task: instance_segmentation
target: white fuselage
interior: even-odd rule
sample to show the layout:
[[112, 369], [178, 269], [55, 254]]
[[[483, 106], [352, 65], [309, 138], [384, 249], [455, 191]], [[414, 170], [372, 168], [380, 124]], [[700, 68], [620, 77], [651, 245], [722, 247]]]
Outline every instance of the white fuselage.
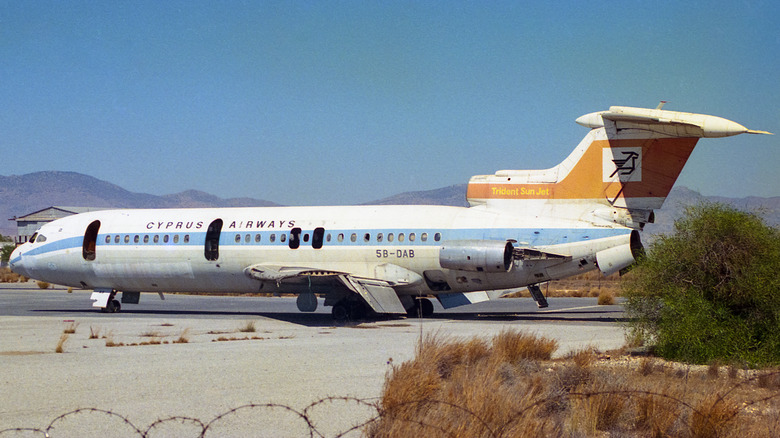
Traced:
[[[12, 256], [13, 269], [34, 278], [68, 286], [141, 292], [174, 291], [234, 293], [287, 291], [284, 282], [269, 285], [244, 274], [246, 267], [259, 263], [345, 272], [357, 277], [380, 278], [388, 265], [395, 265], [418, 274], [427, 280], [433, 271], [449, 285], [448, 293], [519, 287], [594, 269], [596, 252], [628, 243], [631, 230], [621, 226], [599, 227], [583, 222], [548, 219], [540, 221], [479, 207], [471, 208], [435, 206], [345, 206], [341, 207], [280, 207], [256, 208], [111, 210], [86, 213], [57, 220], [42, 227], [35, 242], [22, 245]], [[514, 245], [533, 248], [570, 256], [571, 260], [516, 260], [509, 272], [487, 272], [443, 269], [439, 260], [440, 249], [450, 241], [513, 241]], [[218, 219], [222, 221], [217, 254], [206, 255], [205, 248], [209, 224]], [[92, 261], [84, 256], [85, 229], [95, 221], [100, 221]], [[436, 294], [428, 280], [397, 286], [398, 294]], [[298, 245], [291, 245], [290, 240], [298, 229]]]

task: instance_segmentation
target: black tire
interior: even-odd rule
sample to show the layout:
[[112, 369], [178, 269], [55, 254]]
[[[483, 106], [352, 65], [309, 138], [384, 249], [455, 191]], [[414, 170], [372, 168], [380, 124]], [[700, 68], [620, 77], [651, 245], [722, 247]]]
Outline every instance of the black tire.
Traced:
[[115, 313], [120, 311], [121, 309], [121, 305], [119, 301], [115, 299], [108, 302], [106, 307], [103, 311], [110, 313]]
[[335, 321], [341, 322], [348, 321], [350, 314], [349, 310], [347, 306], [344, 302], [340, 302], [333, 305], [332, 310], [332, 316]]
[[420, 314], [421, 312], [422, 317], [428, 317], [434, 314], [434, 307], [432, 301], [424, 298], [419, 300]]

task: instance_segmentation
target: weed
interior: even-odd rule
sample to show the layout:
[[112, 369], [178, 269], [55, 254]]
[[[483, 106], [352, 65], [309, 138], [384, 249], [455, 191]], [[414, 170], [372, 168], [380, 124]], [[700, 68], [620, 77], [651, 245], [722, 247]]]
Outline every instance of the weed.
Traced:
[[600, 293], [599, 291], [597, 303], [599, 305], [614, 305], [615, 303], [615, 298], [613, 294], [613, 293], [606, 291], [601, 291]]
[[256, 332], [256, 330], [255, 321], [246, 321], [245, 324], [238, 329], [239, 332], [248, 333], [252, 333]]
[[648, 376], [652, 374], [655, 370], [655, 359], [649, 357], [645, 357], [640, 361], [638, 369], [638, 373], [642, 376]]
[[718, 360], [714, 360], [712, 361], [711, 361], [708, 367], [707, 372], [708, 377], [712, 379], [716, 379], [719, 377], [720, 365], [719, 361]]
[[50, 283], [42, 281], [37, 281], [36, 283], [39, 288], [42, 289], [47, 289], [50, 287]]
[[143, 333], [139, 336], [143, 337], [147, 337], [158, 338], [162, 336], [159, 332], [155, 331], [148, 331]]
[[637, 372], [636, 359], [604, 360], [591, 349], [573, 352], [563, 360], [521, 358], [519, 345], [545, 345], [540, 338], [535, 342], [517, 341], [531, 335], [507, 332], [496, 336], [489, 342], [479, 339], [454, 340], [428, 335], [419, 340], [414, 359], [400, 364], [391, 362], [379, 404], [380, 418], [365, 427], [363, 433], [371, 438], [405, 436], [468, 436], [491, 437], [529, 436], [649, 436], [727, 437], [777, 436], [772, 433], [780, 429], [780, 394], [773, 385], [780, 385], [780, 372], [772, 370], [727, 388], [725, 377], [709, 378], [707, 368], [667, 367], [682, 370], [683, 380], [670, 373], [653, 372], [661, 366], [656, 359], [642, 358]]
[[97, 327], [90, 326], [90, 332], [89, 339], [98, 339], [100, 336], [100, 332], [101, 330], [99, 326]]
[[173, 343], [188, 343], [189, 341], [188, 335], [189, 329], [184, 329], [176, 340], [173, 341]]
[[77, 328], [79, 324], [74, 322], [70, 322], [63, 331], [63, 333], [68, 334], [75, 334]]
[[61, 336], [59, 340], [55, 349], [56, 354], [57, 353], [63, 353], [64, 351], [64, 345], [70, 335], [66, 332], [61, 335]]
[[73, 288], [72, 287], [68, 287], [67, 289], [67, 293], [69, 293], [69, 294], [73, 292]]

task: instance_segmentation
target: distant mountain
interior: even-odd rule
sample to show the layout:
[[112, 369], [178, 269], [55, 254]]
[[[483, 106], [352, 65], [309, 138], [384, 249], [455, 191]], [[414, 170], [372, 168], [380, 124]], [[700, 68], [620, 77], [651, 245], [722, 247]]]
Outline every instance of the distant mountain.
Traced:
[[161, 196], [131, 192], [108, 182], [76, 172], [46, 171], [22, 175], [0, 176], [0, 233], [7, 235], [16, 234], [15, 223], [6, 219], [27, 214], [52, 206], [71, 206], [121, 208], [155, 208], [272, 206], [277, 204], [269, 201], [246, 198], [223, 199], [203, 192], [191, 190], [175, 194]]
[[437, 205], [460, 206], [468, 206], [466, 199], [466, 194], [467, 184], [459, 184], [432, 190], [406, 192], [379, 200], [367, 203], [364, 205]]
[[[130, 192], [118, 186], [89, 176], [74, 172], [47, 171], [22, 175], [0, 176], [0, 220], [27, 214], [51, 206], [67, 206], [135, 208], [224, 207], [275, 206], [273, 202], [249, 198], [238, 198], [224, 199], [204, 192], [193, 190], [162, 196]], [[656, 211], [656, 223], [647, 225], [644, 233], [652, 235], [672, 232], [674, 220], [682, 216], [685, 207], [702, 201], [719, 202], [745, 210], [758, 212], [770, 225], [780, 226], [780, 197], [763, 198], [757, 197], [733, 198], [705, 196], [685, 187], [674, 187], [661, 210]], [[408, 192], [367, 203], [367, 205], [437, 205], [466, 206], [466, 183], [431, 190]], [[16, 232], [14, 222], [2, 220], [0, 224], [0, 233], [11, 236]]]

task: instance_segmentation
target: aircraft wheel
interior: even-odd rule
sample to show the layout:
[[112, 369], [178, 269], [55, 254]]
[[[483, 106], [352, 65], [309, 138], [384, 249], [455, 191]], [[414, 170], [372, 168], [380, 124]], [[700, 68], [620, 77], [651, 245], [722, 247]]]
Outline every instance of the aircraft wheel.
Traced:
[[349, 319], [350, 313], [346, 303], [340, 302], [333, 305], [332, 310], [332, 316], [335, 321], [343, 322]]
[[354, 301], [349, 304], [349, 308], [350, 318], [353, 320], [357, 320], [365, 318], [367, 311], [366, 306], [360, 302]]
[[427, 317], [431, 316], [434, 312], [434, 310], [433, 303], [428, 299], [423, 298], [419, 300], [419, 302], [420, 312], [423, 317]]
[[102, 310], [109, 313], [114, 313], [119, 312], [121, 308], [121, 303], [117, 300], [112, 300], [107, 303], [107, 307]]
[[412, 317], [421, 317], [419, 300], [415, 299], [412, 306], [407, 309], [407, 316]]

